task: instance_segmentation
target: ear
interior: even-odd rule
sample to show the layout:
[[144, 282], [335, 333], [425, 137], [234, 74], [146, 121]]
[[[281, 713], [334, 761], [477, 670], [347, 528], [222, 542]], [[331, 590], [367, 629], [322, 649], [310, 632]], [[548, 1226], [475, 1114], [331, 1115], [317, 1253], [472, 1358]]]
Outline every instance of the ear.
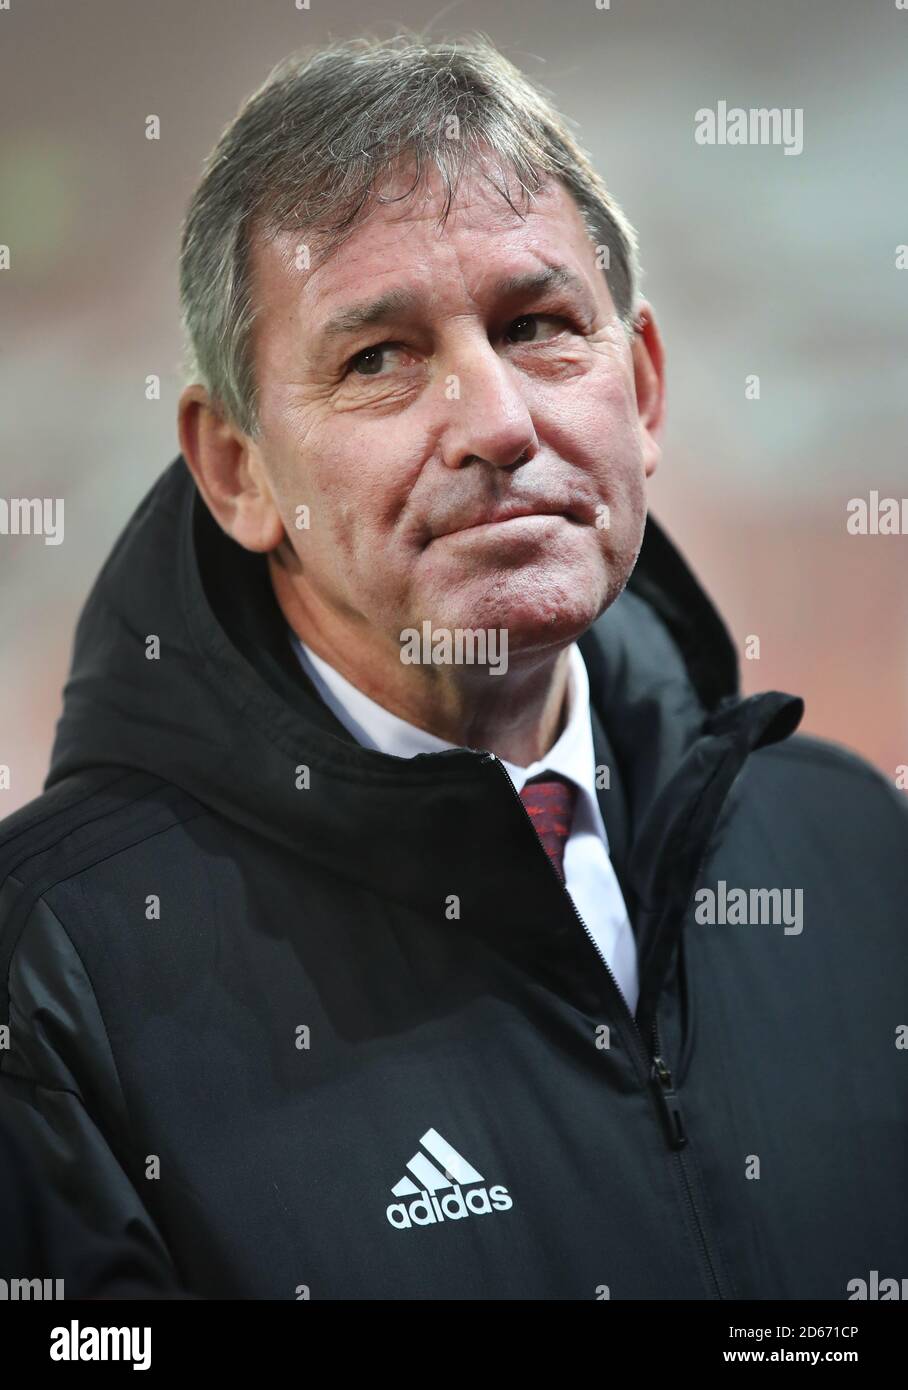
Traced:
[[205, 503], [222, 529], [247, 550], [269, 553], [284, 539], [285, 531], [266, 476], [256, 443], [223, 417], [202, 385], [188, 386], [181, 394], [178, 413], [178, 432], [182, 453]]
[[660, 458], [665, 406], [664, 352], [661, 338], [650, 304], [643, 300], [638, 307], [631, 350], [634, 366], [636, 397], [642, 436], [643, 457], [646, 477], [652, 477]]

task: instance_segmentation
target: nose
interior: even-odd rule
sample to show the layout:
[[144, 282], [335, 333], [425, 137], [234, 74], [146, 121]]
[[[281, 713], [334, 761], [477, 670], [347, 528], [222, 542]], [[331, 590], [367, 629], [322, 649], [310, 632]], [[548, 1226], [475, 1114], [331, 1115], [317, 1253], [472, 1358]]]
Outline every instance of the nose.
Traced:
[[520, 381], [512, 366], [500, 356], [487, 339], [464, 347], [452, 361], [444, 388], [448, 410], [448, 422], [442, 437], [441, 454], [446, 467], [459, 469], [477, 461], [506, 469], [528, 461], [538, 452], [539, 445], [529, 408], [520, 387]]

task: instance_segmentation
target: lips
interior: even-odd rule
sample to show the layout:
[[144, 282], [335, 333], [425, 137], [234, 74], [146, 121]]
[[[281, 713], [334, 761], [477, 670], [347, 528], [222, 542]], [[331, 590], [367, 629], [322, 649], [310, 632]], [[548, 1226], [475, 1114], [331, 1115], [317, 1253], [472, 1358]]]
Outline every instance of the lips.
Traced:
[[434, 539], [484, 525], [492, 525], [524, 517], [539, 516], [561, 516], [571, 520], [570, 514], [557, 504], [502, 504], [495, 508], [474, 515], [461, 521], [447, 526], [436, 534]]

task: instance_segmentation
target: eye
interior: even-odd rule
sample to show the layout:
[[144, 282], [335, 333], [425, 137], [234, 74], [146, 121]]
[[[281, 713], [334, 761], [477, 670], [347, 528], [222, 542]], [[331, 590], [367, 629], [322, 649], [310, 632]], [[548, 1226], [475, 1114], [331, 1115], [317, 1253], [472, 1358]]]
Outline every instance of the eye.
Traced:
[[354, 355], [347, 364], [347, 371], [362, 376], [379, 376], [385, 363], [386, 354], [395, 350], [400, 350], [398, 345], [389, 342], [375, 345], [364, 349]]
[[554, 336], [566, 326], [570, 326], [565, 318], [553, 315], [537, 314], [528, 314], [513, 320], [504, 334], [506, 340], [514, 342], [528, 342], [539, 341]]

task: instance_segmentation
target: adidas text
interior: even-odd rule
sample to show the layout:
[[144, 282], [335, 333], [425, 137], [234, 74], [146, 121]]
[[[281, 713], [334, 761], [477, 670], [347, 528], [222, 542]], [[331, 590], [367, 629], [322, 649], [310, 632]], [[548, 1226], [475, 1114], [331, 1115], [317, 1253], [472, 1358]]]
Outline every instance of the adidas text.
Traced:
[[464, 1194], [458, 1185], [441, 1197], [430, 1195], [424, 1191], [409, 1203], [391, 1203], [387, 1209], [387, 1217], [390, 1224], [398, 1229], [407, 1229], [413, 1226], [425, 1226], [445, 1220], [458, 1220], [472, 1214], [484, 1214], [496, 1210], [504, 1211], [512, 1208], [512, 1200], [506, 1188], [499, 1184], [487, 1189], [483, 1187], [471, 1188]]

